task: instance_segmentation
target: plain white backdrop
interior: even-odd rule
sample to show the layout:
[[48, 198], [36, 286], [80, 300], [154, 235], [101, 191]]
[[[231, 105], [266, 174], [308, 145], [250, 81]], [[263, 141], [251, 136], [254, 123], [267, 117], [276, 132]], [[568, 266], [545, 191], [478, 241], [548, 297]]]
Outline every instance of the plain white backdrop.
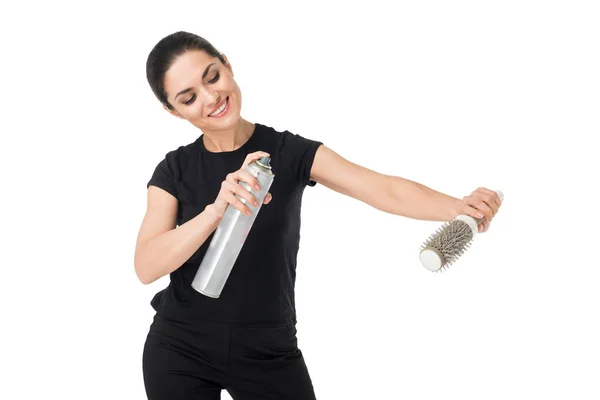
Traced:
[[145, 58], [158, 39], [180, 29], [203, 35], [230, 59], [244, 98], [243, 117], [321, 141], [350, 160], [380, 172], [405, 177], [459, 198], [481, 186], [504, 191], [505, 203], [486, 234], [480, 235], [458, 263], [442, 274], [431, 274], [420, 265], [417, 253], [422, 242], [441, 224], [388, 215], [320, 186], [305, 191], [296, 293], [299, 341], [319, 399], [598, 399], [600, 366], [598, 215], [598, 145], [600, 100], [599, 13], [593, 1], [457, 1], [383, 2], [363, 2], [117, 2], [28, 2], [3, 6], [0, 40], [2, 44], [1, 193], [2, 320], [0, 329], [1, 399], [145, 399], [141, 363], [142, 349], [153, 314], [150, 298], [168, 284], [168, 276], [146, 287], [137, 280], [133, 266], [135, 240], [146, 208], [146, 185], [156, 165], [168, 151], [194, 141], [201, 132], [163, 110], [145, 80]]

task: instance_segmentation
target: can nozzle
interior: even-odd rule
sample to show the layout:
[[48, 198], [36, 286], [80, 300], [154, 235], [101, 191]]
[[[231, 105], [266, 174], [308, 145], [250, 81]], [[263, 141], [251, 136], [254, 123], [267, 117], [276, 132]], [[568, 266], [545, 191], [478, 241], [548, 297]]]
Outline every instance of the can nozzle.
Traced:
[[268, 157], [261, 157], [259, 161], [258, 159], [258, 163], [260, 163], [262, 165], [267, 168], [271, 168], [270, 164], [270, 160], [272, 160]]

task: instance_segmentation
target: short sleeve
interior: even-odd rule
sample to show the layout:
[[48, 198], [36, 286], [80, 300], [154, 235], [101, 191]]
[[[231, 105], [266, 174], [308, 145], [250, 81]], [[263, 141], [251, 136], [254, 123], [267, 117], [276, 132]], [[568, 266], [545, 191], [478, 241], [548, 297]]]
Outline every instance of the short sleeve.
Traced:
[[172, 195], [177, 198], [175, 172], [170, 164], [167, 156], [157, 165], [150, 179], [147, 184], [147, 188], [151, 185], [156, 186], [164, 190]]
[[313, 140], [285, 131], [284, 134], [283, 148], [286, 159], [290, 162], [292, 167], [297, 174], [297, 178], [302, 185], [315, 186], [317, 182], [310, 179], [311, 170], [317, 150], [324, 143]]

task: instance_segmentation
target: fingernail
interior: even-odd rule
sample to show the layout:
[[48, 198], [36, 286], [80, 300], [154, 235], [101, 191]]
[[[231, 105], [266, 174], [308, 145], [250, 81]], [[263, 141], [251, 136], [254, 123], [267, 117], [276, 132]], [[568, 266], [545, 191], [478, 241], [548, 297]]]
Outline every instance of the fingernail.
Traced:
[[244, 213], [248, 216], [252, 215], [250, 214], [252, 213], [248, 210]]
[[477, 214], [478, 218], [482, 218], [485, 216], [481, 213], [479, 213]]
[[260, 190], [260, 186], [259, 185], [255, 185], [254, 189], [255, 187], [255, 190]]

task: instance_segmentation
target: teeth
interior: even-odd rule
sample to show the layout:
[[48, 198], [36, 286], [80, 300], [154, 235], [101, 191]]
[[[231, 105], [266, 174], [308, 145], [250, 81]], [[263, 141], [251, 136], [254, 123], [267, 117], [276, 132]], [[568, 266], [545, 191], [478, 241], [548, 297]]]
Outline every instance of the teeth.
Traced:
[[228, 98], [223, 105], [217, 110], [213, 113], [208, 115], [210, 116], [214, 116], [218, 115], [224, 110], [227, 105], [228, 101]]

